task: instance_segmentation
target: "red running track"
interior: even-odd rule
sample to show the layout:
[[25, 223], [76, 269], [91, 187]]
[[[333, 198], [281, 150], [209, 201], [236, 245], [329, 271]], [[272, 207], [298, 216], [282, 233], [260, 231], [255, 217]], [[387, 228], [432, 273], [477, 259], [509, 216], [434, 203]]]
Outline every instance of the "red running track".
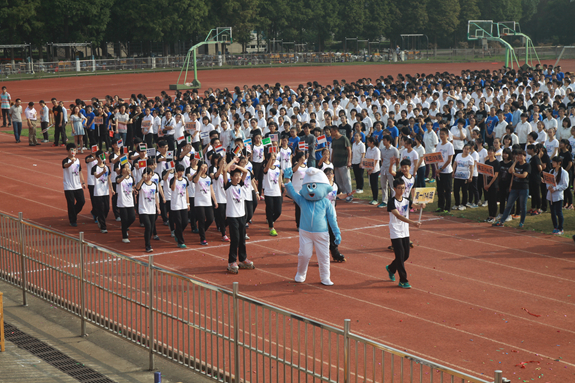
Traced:
[[[388, 217], [386, 211], [361, 203], [339, 203], [337, 210], [343, 238], [342, 251], [349, 260], [344, 264], [332, 264], [333, 287], [322, 286], [314, 263], [305, 284], [292, 283], [297, 263], [298, 235], [295, 229], [293, 205], [286, 199], [284, 212], [277, 225], [279, 236], [274, 238], [267, 236], [263, 204], [259, 206], [249, 232], [248, 254], [258, 268], [233, 276], [225, 273], [228, 245], [219, 241], [219, 234], [210, 229], [207, 247], [199, 246], [199, 237], [187, 231], [186, 238], [189, 249], [177, 250], [166, 226], [159, 226], [161, 241], [154, 243], [156, 265], [229, 289], [234, 281], [239, 281], [241, 293], [299, 314], [341, 327], [345, 318], [352, 318], [352, 330], [362, 335], [466, 372], [491, 377], [494, 370], [501, 369], [512, 381], [575, 382], [575, 352], [573, 345], [575, 330], [575, 247], [570, 240], [513, 229], [496, 229], [487, 225], [424, 213], [422, 229], [411, 231], [416, 246], [407, 265], [412, 290], [402, 290], [388, 280], [384, 267], [394, 256], [389, 250]], [[62, 190], [61, 160], [65, 155], [63, 149], [44, 146], [32, 148], [15, 144], [9, 135], [0, 133], [0, 151], [5, 163], [0, 174], [0, 211], [14, 215], [23, 210], [26, 219], [72, 235], [85, 231], [87, 240], [133, 257], [143, 257], [143, 230], [136, 225], [131, 228], [131, 244], [122, 244], [118, 223], [114, 221], [109, 224], [109, 234], [101, 235], [89, 215], [90, 203], [86, 204], [77, 228], [68, 226], [65, 202]], [[521, 362], [539, 361], [521, 368]], [[532, 316], [522, 308], [541, 316]]]

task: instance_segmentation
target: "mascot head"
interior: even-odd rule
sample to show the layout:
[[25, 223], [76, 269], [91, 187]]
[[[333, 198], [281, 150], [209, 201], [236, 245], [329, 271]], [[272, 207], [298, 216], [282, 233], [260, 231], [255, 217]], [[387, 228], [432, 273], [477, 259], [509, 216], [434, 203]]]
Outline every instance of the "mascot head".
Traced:
[[302, 188], [299, 193], [303, 197], [307, 200], [314, 201], [318, 201], [322, 199], [328, 195], [332, 191], [332, 187], [329, 183], [328, 179], [324, 172], [316, 168], [308, 168], [303, 179], [303, 183]]

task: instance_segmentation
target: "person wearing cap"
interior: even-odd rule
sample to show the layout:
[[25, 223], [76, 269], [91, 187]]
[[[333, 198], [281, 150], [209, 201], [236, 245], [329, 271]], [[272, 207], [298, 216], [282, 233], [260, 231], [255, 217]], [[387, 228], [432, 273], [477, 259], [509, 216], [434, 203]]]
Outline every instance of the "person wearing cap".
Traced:
[[[330, 243], [329, 230], [330, 228], [335, 236], [334, 244], [339, 245], [341, 241], [341, 235], [336, 216], [335, 209], [327, 196], [333, 189], [325, 173], [318, 168], [308, 168], [303, 179], [301, 189], [298, 194], [290, 181], [285, 186], [287, 195], [301, 208], [301, 214], [299, 236], [298, 266], [295, 281], [302, 284], [306, 279], [309, 262], [315, 248], [319, 266], [320, 280], [323, 285], [329, 286], [333, 285], [330, 276], [330, 262], [329, 249]], [[290, 179], [293, 175], [293, 169], [288, 167], [285, 172], [284, 177]]]

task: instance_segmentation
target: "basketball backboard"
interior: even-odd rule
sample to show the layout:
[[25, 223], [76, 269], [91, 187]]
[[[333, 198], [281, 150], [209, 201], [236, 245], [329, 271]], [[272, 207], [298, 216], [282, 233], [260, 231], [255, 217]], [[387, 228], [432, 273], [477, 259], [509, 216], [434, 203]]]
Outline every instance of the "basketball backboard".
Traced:
[[467, 34], [468, 40], [477, 40], [482, 39], [488, 37], [495, 37], [493, 34], [493, 20], [468, 20], [468, 29]]

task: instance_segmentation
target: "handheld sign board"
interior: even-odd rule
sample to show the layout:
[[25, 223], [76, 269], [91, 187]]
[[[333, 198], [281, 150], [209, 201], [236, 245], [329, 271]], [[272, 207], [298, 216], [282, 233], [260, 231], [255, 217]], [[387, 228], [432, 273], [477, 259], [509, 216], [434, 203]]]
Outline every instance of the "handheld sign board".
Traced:
[[484, 164], [478, 162], [477, 165], [477, 169], [478, 173], [483, 174], [487, 176], [493, 177], [494, 175], [494, 170], [492, 166]]
[[443, 163], [444, 161], [443, 157], [441, 152], [438, 152], [434, 153], [429, 153], [424, 155], [424, 161], [428, 164], [439, 163]]
[[369, 170], [373, 170], [375, 166], [375, 159], [368, 159], [364, 158], [362, 161], [361, 167], [364, 169]]

